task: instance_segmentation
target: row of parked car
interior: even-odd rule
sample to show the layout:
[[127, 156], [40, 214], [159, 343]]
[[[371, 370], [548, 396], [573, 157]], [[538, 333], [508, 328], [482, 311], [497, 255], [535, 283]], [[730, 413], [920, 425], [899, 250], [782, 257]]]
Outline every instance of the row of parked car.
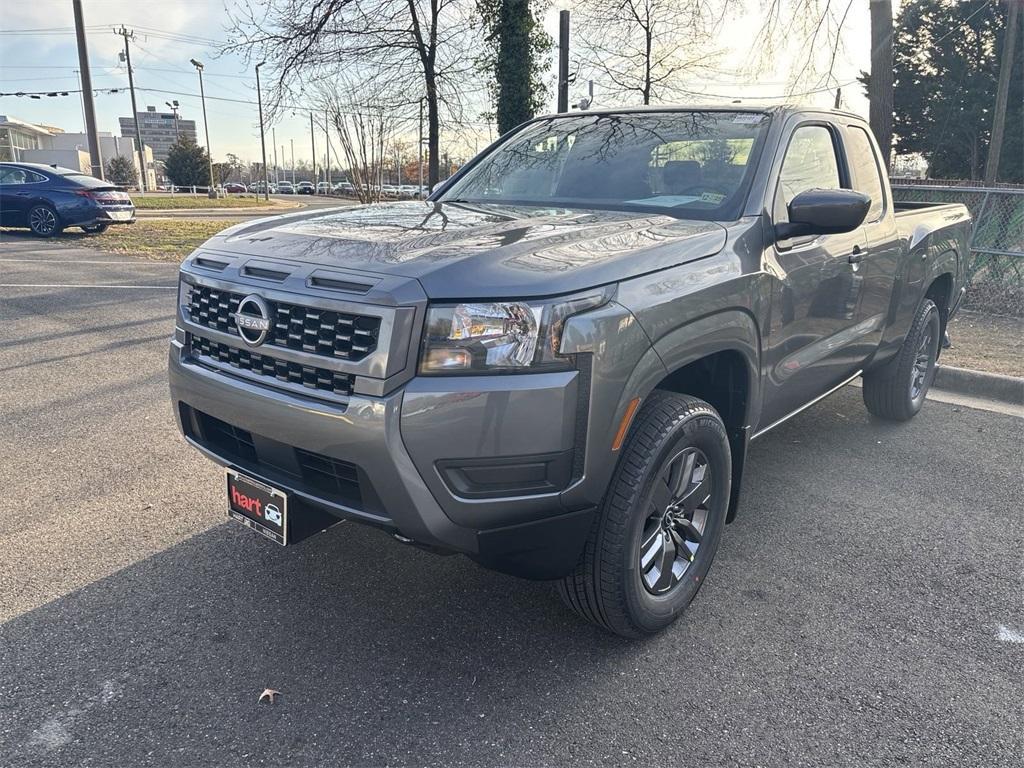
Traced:
[[[347, 181], [335, 183], [319, 182], [315, 187], [311, 181], [290, 182], [283, 181], [271, 182], [268, 189], [271, 194], [301, 194], [316, 195], [357, 196], [356, 186]], [[373, 186], [367, 188], [379, 191], [381, 197], [397, 199], [418, 199], [429, 195], [428, 188], [415, 185], [396, 185], [384, 184], [379, 187]], [[263, 193], [262, 181], [247, 186], [238, 182], [230, 182], [224, 185], [225, 192], [234, 193]]]

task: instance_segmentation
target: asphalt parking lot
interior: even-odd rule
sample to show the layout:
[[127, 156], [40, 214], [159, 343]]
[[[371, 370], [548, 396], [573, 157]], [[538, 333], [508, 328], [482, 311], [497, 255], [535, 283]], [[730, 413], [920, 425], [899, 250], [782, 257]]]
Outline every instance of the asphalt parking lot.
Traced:
[[[182, 443], [173, 424], [165, 383], [167, 340], [171, 333], [176, 267], [19, 238], [0, 242], [0, 554], [0, 766], [646, 765], [839, 766], [1019, 766], [1024, 749], [1024, 420], [934, 401], [909, 425], [872, 422], [851, 386], [785, 424], [753, 445], [740, 516], [728, 529], [706, 585], [683, 620], [656, 639], [630, 644], [583, 624], [562, 608], [551, 587], [485, 572], [463, 558], [439, 558], [399, 544], [378, 532], [346, 523], [295, 548], [278, 548], [225, 519], [221, 473]], [[282, 692], [274, 705], [256, 703], [267, 687]]]

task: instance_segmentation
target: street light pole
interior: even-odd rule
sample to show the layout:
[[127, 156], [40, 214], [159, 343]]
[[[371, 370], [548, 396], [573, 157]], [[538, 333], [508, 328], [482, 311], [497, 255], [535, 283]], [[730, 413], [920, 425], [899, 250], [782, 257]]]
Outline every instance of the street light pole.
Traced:
[[204, 65], [195, 59], [191, 59], [190, 62], [198, 70], [204, 125], [204, 130], [208, 157], [209, 173], [209, 184], [208, 195], [211, 199], [216, 197], [216, 192], [214, 188], [214, 180], [212, 158], [212, 153], [209, 139], [207, 113], [205, 103], [205, 96], [202, 76]]
[[316, 157], [316, 152], [314, 128], [314, 119], [312, 110], [310, 110], [310, 131], [312, 154], [312, 179], [314, 187], [314, 196], [318, 193], [319, 186], [318, 181]]
[[425, 99], [421, 98], [419, 102], [419, 126], [418, 149], [418, 157], [419, 187], [417, 191], [417, 197], [422, 197], [423, 191], [423, 131], [424, 109], [424, 103]]
[[331, 150], [329, 116], [327, 108], [325, 111], [325, 136], [327, 148], [326, 151], [326, 168], [325, 173], [329, 193], [331, 190]]
[[176, 144], [180, 140], [180, 136], [178, 120], [178, 110], [180, 105], [177, 99], [170, 102], [164, 102], [171, 109], [174, 116], [174, 123]]
[[256, 82], [259, 110], [259, 120], [263, 171], [264, 199], [269, 202], [269, 186], [267, 168], [267, 159], [265, 143], [264, 120], [263, 115], [259, 71], [266, 62], [262, 61], [255, 66], [256, 78]]
[[[277, 150], [276, 137], [276, 128], [272, 128], [272, 141], [274, 156], [274, 172], [275, 184], [279, 183], [279, 171]], [[282, 158], [283, 156], [283, 148], [282, 150]]]

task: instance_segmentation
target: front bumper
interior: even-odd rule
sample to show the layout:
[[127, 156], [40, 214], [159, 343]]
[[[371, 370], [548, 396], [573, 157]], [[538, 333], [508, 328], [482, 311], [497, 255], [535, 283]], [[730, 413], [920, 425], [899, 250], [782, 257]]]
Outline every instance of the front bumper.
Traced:
[[[366, 522], [438, 550], [465, 553], [489, 567], [528, 578], [556, 578], [570, 571], [577, 561], [595, 512], [593, 504], [566, 505], [563, 492], [577, 480], [579, 372], [507, 377], [415, 378], [384, 397], [353, 394], [345, 404], [332, 403], [265, 387], [205, 366], [189, 356], [182, 332], [171, 344], [169, 368], [171, 394], [179, 426], [188, 441], [213, 460], [288, 491], [301, 502], [338, 517]], [[207, 427], [217, 422], [248, 435], [236, 450], [232, 442], [213, 440]], [[344, 489], [332, 493], [317, 472], [328, 466], [346, 477]]]

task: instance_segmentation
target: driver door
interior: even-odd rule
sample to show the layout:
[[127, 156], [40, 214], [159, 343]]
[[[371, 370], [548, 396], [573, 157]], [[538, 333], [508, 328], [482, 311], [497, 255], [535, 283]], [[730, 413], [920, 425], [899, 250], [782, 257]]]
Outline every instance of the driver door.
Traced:
[[30, 191], [26, 184], [27, 180], [27, 172], [23, 169], [15, 167], [0, 167], [0, 224], [7, 226], [24, 226], [26, 222]]
[[[863, 281], [848, 258], [861, 253], [866, 247], [863, 227], [848, 233], [794, 238], [773, 243], [765, 257], [768, 269], [775, 277], [765, 355], [766, 372], [762, 416], [759, 428], [764, 429], [835, 387], [855, 372], [859, 360], [853, 352], [853, 342], [861, 335], [858, 330], [858, 308]], [[798, 126], [792, 135], [779, 172], [773, 203], [773, 224], [788, 221], [788, 204], [798, 193], [811, 189], [851, 188], [846, 165], [840, 161], [840, 140], [833, 126], [823, 123], [809, 123]]]

